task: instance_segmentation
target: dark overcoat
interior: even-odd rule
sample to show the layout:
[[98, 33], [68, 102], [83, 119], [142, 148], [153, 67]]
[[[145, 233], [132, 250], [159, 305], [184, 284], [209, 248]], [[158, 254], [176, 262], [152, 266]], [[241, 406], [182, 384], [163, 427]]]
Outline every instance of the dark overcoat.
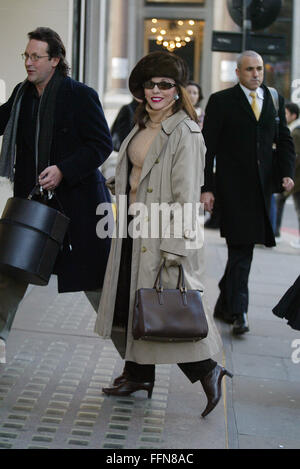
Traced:
[[[103, 202], [110, 203], [110, 196], [105, 184], [105, 179], [98, 168], [103, 164], [112, 151], [112, 144], [109, 130], [97, 93], [91, 88], [66, 76], [57, 93], [50, 164], [59, 166], [64, 178], [56, 190], [57, 198], [51, 202], [54, 207], [62, 210], [70, 219], [70, 224], [63, 248], [59, 254], [53, 271], [58, 275], [58, 292], [66, 292], [88, 290], [94, 290], [102, 286], [110, 247], [110, 238], [102, 239], [97, 237], [96, 226], [100, 218], [96, 213], [97, 205]], [[14, 195], [20, 197], [27, 197], [35, 183], [35, 169], [34, 156], [31, 152], [34, 144], [34, 137], [27, 126], [31, 116], [27, 116], [29, 98], [27, 90], [22, 101], [18, 126], [14, 189]], [[0, 134], [3, 134], [7, 122], [18, 85], [7, 103], [0, 107]]]
[[[228, 243], [238, 245], [259, 243], [268, 246], [276, 245], [269, 216], [272, 187], [272, 147], [275, 140], [276, 128], [275, 118], [276, 113], [271, 94], [266, 86], [262, 85], [264, 92], [263, 106], [258, 122], [240, 85], [239, 84], [231, 88], [212, 94], [206, 108], [203, 130], [204, 137], [207, 149], [206, 157], [205, 182], [201, 192], [214, 192], [213, 186], [214, 157], [216, 162], [216, 194], [220, 208], [221, 219], [220, 224], [221, 236], [226, 238]], [[284, 99], [279, 95], [279, 113], [280, 121], [278, 135], [278, 148], [282, 177], [293, 177], [295, 156], [293, 142], [286, 124], [284, 104]]]
[[300, 331], [300, 275], [294, 283], [285, 293], [279, 301], [277, 305], [272, 310], [275, 315], [281, 318], [285, 318], [288, 320], [287, 324], [294, 329]]

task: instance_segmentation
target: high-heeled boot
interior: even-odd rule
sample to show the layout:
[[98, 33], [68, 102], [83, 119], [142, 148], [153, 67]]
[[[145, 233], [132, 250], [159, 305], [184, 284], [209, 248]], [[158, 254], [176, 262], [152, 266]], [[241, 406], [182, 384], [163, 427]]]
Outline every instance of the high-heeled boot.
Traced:
[[145, 390], [148, 394], [148, 398], [151, 398], [153, 390], [154, 384], [153, 382], [142, 382], [144, 383], [129, 381], [127, 380], [122, 382], [117, 386], [116, 386], [109, 388], [102, 388], [102, 390], [105, 394], [109, 395], [120, 396], [128, 396], [134, 392], [141, 390]]
[[201, 415], [204, 417], [208, 415], [216, 406], [221, 398], [222, 392], [221, 386], [222, 378], [226, 375], [232, 378], [233, 374], [224, 368], [217, 364], [206, 376], [200, 379], [202, 386], [207, 398], [207, 405], [205, 409]]

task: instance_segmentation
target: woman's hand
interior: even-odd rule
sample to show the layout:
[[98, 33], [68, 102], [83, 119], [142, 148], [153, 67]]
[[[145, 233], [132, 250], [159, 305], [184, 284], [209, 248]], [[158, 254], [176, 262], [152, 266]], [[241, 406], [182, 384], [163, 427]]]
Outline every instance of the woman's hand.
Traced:
[[183, 256], [181, 256], [170, 253], [163, 251], [162, 252], [162, 256], [165, 261], [165, 265], [167, 269], [168, 268], [172, 266], [177, 266], [181, 265], [183, 258]]

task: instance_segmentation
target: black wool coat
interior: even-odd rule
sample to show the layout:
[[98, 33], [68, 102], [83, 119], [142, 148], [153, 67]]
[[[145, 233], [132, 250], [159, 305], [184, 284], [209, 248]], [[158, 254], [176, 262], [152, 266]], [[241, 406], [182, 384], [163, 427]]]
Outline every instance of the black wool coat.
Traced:
[[294, 283], [285, 293], [279, 301], [277, 305], [272, 310], [275, 315], [281, 318], [285, 318], [288, 320], [287, 324], [294, 329], [300, 331], [300, 275]]
[[129, 104], [122, 106], [111, 128], [111, 132], [114, 150], [114, 151], [118, 152], [123, 141], [127, 136], [133, 128], [135, 124], [134, 120], [134, 116], [136, 109], [138, 106], [138, 102], [133, 99]]
[[[59, 166], [64, 178], [56, 190], [57, 200], [52, 198], [51, 205], [65, 213], [71, 220], [62, 250], [58, 256], [53, 273], [58, 275], [58, 292], [93, 290], [102, 287], [110, 246], [110, 238], [101, 239], [97, 236], [96, 227], [100, 219], [96, 212], [98, 204], [105, 202], [110, 204], [110, 196], [105, 184], [105, 179], [98, 168], [103, 164], [112, 151], [112, 144], [109, 130], [97, 93], [91, 88], [66, 76], [57, 93], [50, 164]], [[29, 89], [23, 97], [18, 125], [14, 189], [14, 196], [27, 197], [35, 184], [34, 137], [30, 123], [32, 102]], [[3, 133], [10, 114], [11, 108], [18, 85], [7, 103], [0, 107], [0, 135]], [[71, 243], [72, 249], [68, 248]]]
[[[266, 86], [262, 85], [264, 92], [263, 108], [258, 122], [242, 89], [238, 84], [231, 88], [212, 94], [208, 102], [205, 113], [204, 125], [202, 130], [207, 148], [205, 174], [205, 182], [201, 192], [214, 192], [213, 178], [214, 164], [214, 157], [216, 162], [216, 195], [220, 208], [220, 227], [221, 235], [230, 244], [242, 245], [259, 243], [268, 246], [275, 246], [275, 240], [269, 217], [272, 179], [272, 147], [275, 139], [276, 127], [275, 119], [276, 113], [271, 94]], [[295, 154], [293, 142], [286, 124], [284, 103], [284, 99], [279, 95], [279, 111], [280, 123], [279, 128], [278, 151], [282, 173], [282, 177], [293, 177], [294, 171]]]

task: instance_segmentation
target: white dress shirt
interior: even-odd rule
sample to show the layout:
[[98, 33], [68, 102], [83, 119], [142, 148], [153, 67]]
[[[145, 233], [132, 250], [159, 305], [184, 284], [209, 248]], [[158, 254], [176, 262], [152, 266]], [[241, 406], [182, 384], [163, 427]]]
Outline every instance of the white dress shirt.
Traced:
[[262, 110], [264, 97], [264, 93], [263, 88], [260, 87], [255, 90], [250, 90], [240, 83], [239, 83], [247, 98], [251, 106], [252, 102], [252, 98], [253, 99], [250, 95], [251, 92], [255, 91], [257, 95], [257, 101], [260, 111]]

